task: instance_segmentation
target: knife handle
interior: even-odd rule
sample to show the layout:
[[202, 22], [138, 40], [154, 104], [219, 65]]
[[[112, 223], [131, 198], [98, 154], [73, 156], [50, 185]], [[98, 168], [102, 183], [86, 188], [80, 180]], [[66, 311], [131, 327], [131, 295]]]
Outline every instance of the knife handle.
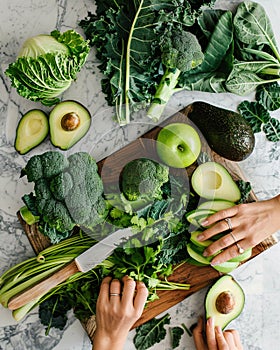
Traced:
[[8, 303], [8, 307], [11, 311], [17, 309], [47, 293], [48, 291], [67, 279], [71, 276], [79, 271], [76, 264], [74, 259], [72, 262], [37, 284], [27, 289], [13, 297]]

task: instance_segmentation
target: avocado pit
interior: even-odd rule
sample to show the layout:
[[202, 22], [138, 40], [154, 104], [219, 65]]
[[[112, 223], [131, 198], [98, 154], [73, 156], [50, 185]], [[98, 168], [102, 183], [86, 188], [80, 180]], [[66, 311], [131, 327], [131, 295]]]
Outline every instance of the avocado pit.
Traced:
[[219, 313], [224, 314], [228, 314], [234, 309], [235, 305], [235, 299], [233, 295], [230, 291], [225, 291], [221, 293], [220, 293], [217, 298], [216, 301], [216, 308]]
[[64, 115], [61, 120], [61, 126], [63, 130], [68, 131], [72, 131], [78, 128], [78, 127], [80, 123], [80, 119], [78, 114], [74, 112], [69, 112]]

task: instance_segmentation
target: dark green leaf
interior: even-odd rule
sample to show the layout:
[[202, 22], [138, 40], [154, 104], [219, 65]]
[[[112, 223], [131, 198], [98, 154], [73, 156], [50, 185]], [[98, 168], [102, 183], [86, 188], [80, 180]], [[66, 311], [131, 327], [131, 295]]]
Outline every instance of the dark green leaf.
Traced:
[[180, 343], [181, 338], [184, 333], [184, 330], [180, 327], [176, 326], [178, 327], [174, 327], [170, 328], [171, 340], [172, 345], [172, 349], [174, 349], [178, 347]]
[[270, 111], [272, 111], [276, 110], [280, 108], [280, 87], [278, 83], [274, 83], [272, 84], [267, 84], [259, 86], [256, 93], [256, 100], [260, 103], [266, 108]]
[[170, 316], [171, 315], [167, 314], [159, 318], [155, 318], [144, 324], [140, 326], [136, 329], [136, 333], [133, 340], [135, 346], [137, 350], [145, 350], [164, 339], [166, 335], [166, 330], [163, 326], [170, 324]]
[[247, 200], [250, 193], [252, 189], [251, 183], [243, 180], [237, 180], [236, 183], [241, 193], [241, 197], [238, 203], [245, 203]]
[[270, 114], [269, 113], [265, 108], [264, 106], [257, 102], [254, 102], [244, 101], [239, 104], [238, 109], [238, 110], [243, 117], [247, 120], [252, 128], [253, 132], [256, 133], [261, 131], [262, 124], [268, 122], [270, 118]]
[[278, 119], [272, 118], [263, 126], [263, 130], [266, 135], [267, 139], [272, 142], [276, 142], [280, 141], [280, 122]]

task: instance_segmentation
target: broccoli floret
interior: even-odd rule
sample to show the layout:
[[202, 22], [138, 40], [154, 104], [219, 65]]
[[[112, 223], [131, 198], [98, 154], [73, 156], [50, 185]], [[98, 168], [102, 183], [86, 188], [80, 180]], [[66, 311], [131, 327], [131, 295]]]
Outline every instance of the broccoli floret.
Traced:
[[58, 231], [63, 232], [68, 231], [73, 229], [75, 225], [75, 223], [72, 219], [67, 209], [64, 204], [52, 198], [46, 202], [45, 207], [44, 205], [42, 216], [43, 216], [43, 220]]
[[68, 172], [64, 172], [57, 175], [53, 178], [51, 179], [50, 184], [50, 189], [53, 195], [56, 199], [60, 201], [64, 201], [67, 195], [72, 188], [73, 186], [73, 181], [71, 176]]
[[156, 121], [158, 121], [166, 105], [173, 94], [180, 89], [176, 88], [180, 74], [189, 71], [202, 63], [204, 56], [199, 43], [195, 35], [187, 31], [181, 30], [175, 31], [177, 32], [171, 31], [164, 36], [160, 46], [162, 54], [161, 58], [165, 69], [164, 73], [158, 86], [150, 107], [147, 114], [151, 118]]
[[162, 199], [162, 193], [161, 188], [163, 184], [169, 180], [169, 168], [166, 166], [146, 158], [139, 158], [127, 163], [123, 169], [121, 179], [121, 188], [124, 195], [128, 200], [133, 201], [143, 198], [156, 199]]
[[21, 176], [25, 176], [26, 174], [28, 182], [34, 182], [38, 180], [43, 177], [43, 170], [42, 166], [41, 159], [40, 155], [35, 155], [29, 159], [24, 169], [22, 169], [21, 174]]
[[86, 174], [88, 170], [89, 168], [93, 173], [97, 173], [97, 165], [95, 159], [85, 152], [78, 152], [73, 154], [68, 157], [69, 165], [69, 170], [68, 170], [72, 177], [76, 185], [85, 181]]
[[88, 218], [90, 214], [91, 208], [91, 203], [88, 197], [87, 192], [85, 187], [81, 185], [75, 185], [65, 198], [65, 204], [70, 214], [74, 221], [78, 224], [84, 223]]
[[67, 168], [69, 164], [67, 159], [62, 153], [54, 151], [49, 151], [42, 154], [41, 155], [41, 161], [43, 172], [44, 177], [47, 178], [47, 179], [57, 175], [62, 172]]

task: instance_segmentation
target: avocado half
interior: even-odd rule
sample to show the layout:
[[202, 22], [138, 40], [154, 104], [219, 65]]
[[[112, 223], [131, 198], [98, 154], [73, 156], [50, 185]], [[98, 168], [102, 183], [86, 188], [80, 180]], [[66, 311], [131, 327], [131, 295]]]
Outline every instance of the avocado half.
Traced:
[[216, 162], [206, 162], [199, 165], [195, 170], [192, 175], [191, 179], [191, 183], [194, 190], [198, 195], [204, 198], [212, 200], [217, 199], [226, 200], [232, 202], [236, 202], [240, 199], [241, 195], [240, 191], [238, 187], [225, 167], [220, 164]]
[[21, 154], [25, 154], [38, 145], [44, 141], [47, 136], [49, 132], [49, 127], [48, 118], [46, 114], [41, 110], [37, 109], [33, 109], [24, 114], [20, 120], [16, 132], [16, 136], [14, 145], [17, 152]]
[[59, 103], [53, 108], [49, 116], [50, 136], [51, 143], [55, 146], [63, 150], [67, 150], [75, 144], [86, 134], [90, 127], [91, 123], [91, 116], [88, 109], [78, 102], [72, 100], [68, 100]]
[[233, 320], [237, 318], [243, 310], [245, 303], [245, 294], [242, 288], [231, 275], [225, 275], [220, 278], [211, 286], [206, 295], [205, 302], [205, 307], [206, 319], [212, 317], [214, 320], [214, 325], [219, 326], [223, 329]]
[[239, 113], [218, 107], [205, 102], [197, 101], [188, 107], [188, 117], [200, 130], [204, 136], [212, 150], [223, 157], [233, 161], [241, 161], [247, 158], [253, 151], [255, 144], [255, 138], [251, 127], [244, 117]]

